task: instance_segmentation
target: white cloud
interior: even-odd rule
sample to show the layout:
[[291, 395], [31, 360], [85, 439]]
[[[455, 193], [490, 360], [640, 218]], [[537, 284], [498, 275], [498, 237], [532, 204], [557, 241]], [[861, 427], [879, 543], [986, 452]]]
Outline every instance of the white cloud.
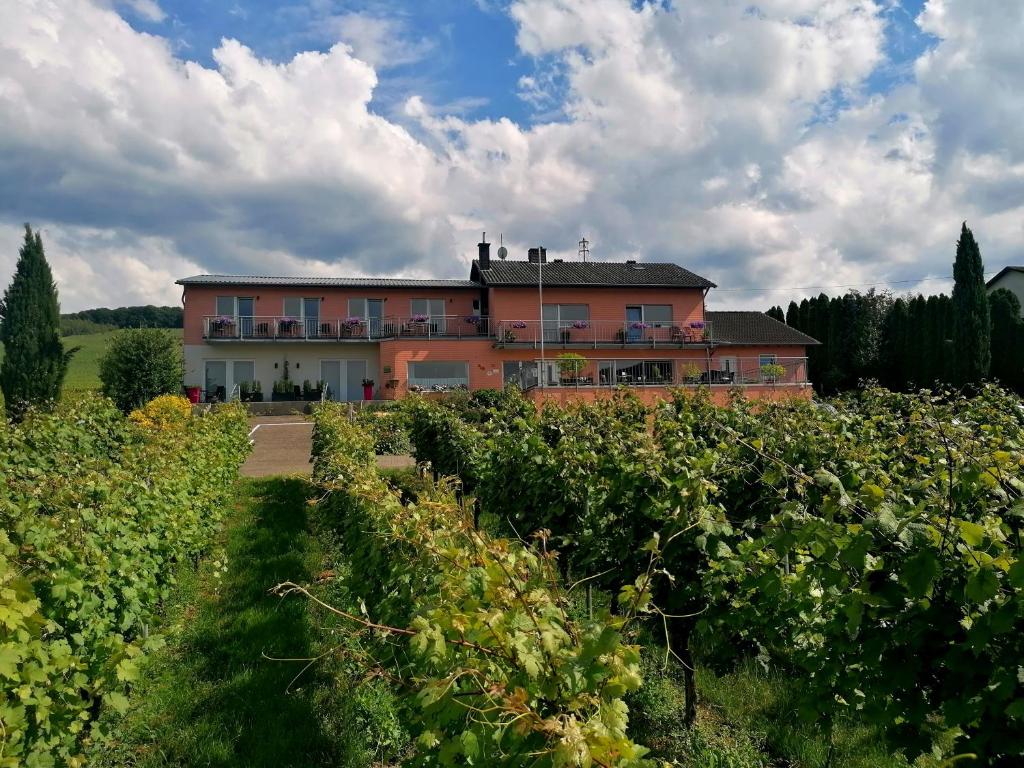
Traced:
[[417, 38], [411, 34], [406, 23], [401, 20], [376, 16], [362, 11], [338, 15], [333, 15], [317, 22], [326, 34], [350, 45], [355, 56], [376, 68], [385, 68], [414, 63], [424, 58], [434, 50], [436, 44], [427, 37]]
[[[463, 276], [480, 230], [503, 232], [514, 257], [538, 242], [571, 259], [580, 233], [592, 240], [594, 257], [676, 260], [729, 288], [850, 284], [948, 273], [960, 219], [973, 224], [990, 269], [1017, 257], [1024, 219], [1024, 106], [1017, 73], [1024, 70], [1024, 11], [1017, 4], [930, 0], [917, 21], [940, 41], [913, 64], [914, 79], [885, 94], [870, 94], [865, 80], [885, 62], [886, 7], [870, 0], [786, 0], [632, 4], [626, 0], [515, 0], [507, 10], [517, 26], [517, 44], [535, 68], [519, 82], [520, 95], [543, 112], [529, 128], [507, 119], [467, 120], [457, 103], [433, 108], [415, 96], [390, 120], [370, 111], [378, 70], [430, 52], [429, 38], [414, 35], [401, 17], [319, 12], [327, 33], [345, 42], [280, 63], [261, 60], [239, 42], [226, 39], [214, 53], [214, 68], [178, 59], [166, 40], [137, 32], [110, 10], [81, 0], [25, 0], [9, 12], [0, 33], [0, 223], [0, 282], [10, 273], [23, 219], [41, 225], [68, 307], [164, 299], [173, 293], [173, 278], [192, 271]], [[792, 294], [712, 292], [713, 305], [762, 307]]]

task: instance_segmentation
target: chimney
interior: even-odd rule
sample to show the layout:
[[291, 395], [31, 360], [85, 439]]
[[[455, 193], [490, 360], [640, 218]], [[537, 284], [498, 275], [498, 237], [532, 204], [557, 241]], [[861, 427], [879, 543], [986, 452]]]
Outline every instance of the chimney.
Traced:
[[546, 263], [546, 248], [542, 247], [537, 248], [532, 248], [528, 249], [528, 261], [531, 263]]
[[483, 233], [482, 240], [478, 245], [478, 252], [480, 269], [485, 270], [490, 269], [490, 260], [489, 243], [485, 242], [486, 238], [486, 233]]

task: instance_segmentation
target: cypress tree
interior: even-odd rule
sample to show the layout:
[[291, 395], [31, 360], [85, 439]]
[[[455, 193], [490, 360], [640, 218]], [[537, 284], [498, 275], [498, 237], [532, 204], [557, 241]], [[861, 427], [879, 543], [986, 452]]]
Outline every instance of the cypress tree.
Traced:
[[1006, 386], [1019, 390], [1024, 379], [1024, 360], [1021, 356], [1024, 351], [1021, 347], [1021, 343], [1024, 338], [1024, 325], [1020, 318], [1020, 302], [1013, 293], [1005, 289], [997, 289], [989, 297], [991, 320], [991, 346], [992, 350], [991, 369], [991, 376]]
[[0, 302], [0, 339], [6, 351], [0, 369], [0, 389], [3, 393], [8, 417], [17, 420], [22, 418], [27, 407], [56, 401], [59, 396], [69, 360], [75, 350], [65, 351], [60, 336], [60, 316], [57, 292], [44, 252], [41, 236], [26, 224], [25, 237], [13, 277]]
[[785, 317], [783, 311], [781, 307], [776, 305], [771, 307], [766, 313], [768, 316], [781, 322], [785, 322]]
[[800, 309], [795, 301], [791, 301], [788, 306], [785, 317], [785, 321], [789, 326], [800, 329]]
[[984, 270], [979, 248], [971, 231], [964, 221], [958, 242], [954, 270], [953, 306], [955, 323], [953, 331], [954, 383], [961, 386], [978, 383], [989, 374], [991, 357], [990, 338], [990, 316], [984, 278]]
[[881, 379], [886, 387], [896, 390], [903, 390], [907, 388], [906, 355], [907, 306], [903, 298], [896, 298], [883, 323], [880, 355]]

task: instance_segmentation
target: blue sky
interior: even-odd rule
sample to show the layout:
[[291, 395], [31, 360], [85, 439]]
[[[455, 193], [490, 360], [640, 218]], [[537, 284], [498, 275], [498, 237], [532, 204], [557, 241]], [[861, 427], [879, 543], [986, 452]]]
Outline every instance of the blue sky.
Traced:
[[592, 258], [675, 261], [723, 286], [709, 299], [713, 308], [756, 307], [800, 297], [796, 287], [898, 283], [898, 290], [942, 291], [962, 220], [971, 223], [989, 270], [1024, 261], [1024, 146], [1024, 4], [1017, 0], [699, 0], [647, 3], [631, 0], [285, 0], [21, 0], [5, 10], [0, 47], [0, 284], [12, 270], [24, 221], [42, 228], [65, 308], [178, 301], [174, 279], [197, 272], [463, 277], [481, 231], [502, 236], [514, 257], [540, 244], [554, 257], [575, 258], [580, 235], [590, 239]]
[[[545, 69], [549, 62], [522, 54], [515, 44], [516, 26], [506, 11], [507, 0], [418, 0], [410, 3], [391, 0], [325, 0], [308, 3], [281, 3], [270, 0], [164, 0], [160, 6], [166, 16], [158, 23], [125, 6], [125, 17], [136, 29], [166, 37], [181, 57], [213, 66], [211, 54], [223, 38], [236, 38], [259, 56], [281, 62], [301, 51], [326, 49], [343, 37], [323, 19], [356, 14], [399, 22], [401, 35], [394, 40], [397, 48], [413, 49], [425, 42], [430, 46], [416, 61], [378, 68], [380, 84], [371, 108], [382, 114], [392, 114], [405, 98], [416, 94], [442, 109], [453, 109], [468, 118], [508, 118], [523, 125], [558, 117], [546, 106], [532, 105], [519, 96], [519, 79]], [[937, 40], [914, 23], [926, 0], [900, 0], [886, 4], [885, 50], [888, 58], [864, 83], [868, 92], [882, 93], [912, 78], [911, 64]], [[846, 104], [843, 94], [831, 94], [827, 111]], [[756, 13], [756, 4], [749, 5], [749, 12]]]

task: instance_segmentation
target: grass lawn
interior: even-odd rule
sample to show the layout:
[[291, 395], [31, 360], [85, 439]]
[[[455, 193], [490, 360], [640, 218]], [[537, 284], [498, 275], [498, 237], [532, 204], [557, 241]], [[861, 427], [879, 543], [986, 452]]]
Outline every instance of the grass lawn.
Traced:
[[[236, 509], [225, 527], [226, 569], [216, 567], [216, 552], [198, 571], [184, 574], [176, 604], [170, 607], [167, 627], [168, 645], [149, 658], [124, 718], [106, 712], [101, 725], [110, 735], [106, 744], [95, 747], [88, 764], [99, 766], [275, 766], [381, 766], [376, 757], [383, 719], [375, 712], [374, 687], [351, 677], [331, 649], [331, 622], [303, 600], [272, 597], [266, 590], [285, 579], [310, 584], [331, 563], [324, 547], [331, 541], [313, 532], [307, 500], [313, 489], [300, 479], [268, 478], [241, 482]], [[326, 658], [303, 671], [306, 659], [327, 653]]]
[[[100, 388], [99, 369], [99, 361], [116, 331], [102, 333], [62, 337], [65, 349], [81, 347], [71, 359], [64, 386], [66, 391], [94, 390]], [[167, 331], [181, 341], [182, 329], [172, 329]], [[0, 343], [0, 361], [3, 357], [3, 347]]]

